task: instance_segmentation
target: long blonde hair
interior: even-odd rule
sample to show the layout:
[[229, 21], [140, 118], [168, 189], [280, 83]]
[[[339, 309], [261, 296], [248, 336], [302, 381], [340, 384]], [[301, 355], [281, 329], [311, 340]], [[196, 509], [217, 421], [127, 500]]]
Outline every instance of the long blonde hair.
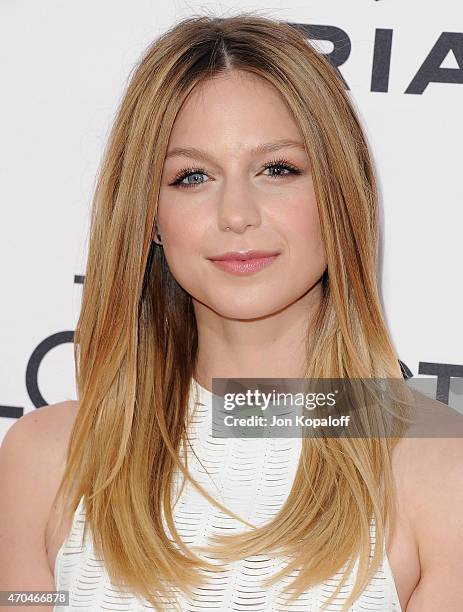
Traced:
[[[161, 248], [153, 242], [159, 188], [168, 141], [178, 110], [194, 86], [229, 70], [244, 70], [265, 79], [278, 89], [297, 122], [309, 156], [328, 266], [322, 279], [323, 297], [307, 341], [307, 378], [402, 378], [402, 373], [383, 314], [378, 287], [378, 193], [373, 164], [366, 138], [342, 79], [324, 56], [308, 43], [301, 31], [289, 24], [248, 12], [224, 18], [196, 14], [174, 25], [149, 46], [134, 71], [118, 109], [103, 158], [93, 200], [89, 246], [81, 309], [75, 333], [75, 368], [79, 409], [71, 434], [65, 472], [57, 494], [75, 510], [82, 496], [85, 500], [86, 529], [91, 528], [95, 550], [103, 559], [113, 583], [128, 587], [160, 610], [171, 596], [169, 584], [188, 592], [203, 583], [201, 568], [211, 567], [182, 542], [175, 528], [171, 504], [171, 489], [176, 468], [189, 475], [179, 456], [186, 440], [189, 394], [196, 367], [197, 330], [191, 296], [173, 279]], [[391, 456], [395, 438], [304, 439], [295, 480], [287, 501], [272, 522], [232, 537], [222, 536], [216, 540], [224, 562], [278, 549], [292, 558], [285, 571], [300, 570], [291, 585], [294, 598], [308, 587], [330, 577], [347, 563], [346, 577], [357, 554], [360, 559], [356, 583], [344, 610], [358, 597], [381, 562], [386, 520], [395, 520]], [[374, 518], [377, 536], [371, 561], [370, 519]], [[177, 546], [173, 546], [162, 522], [163, 515]], [[224, 507], [203, 491], [216, 507]]]

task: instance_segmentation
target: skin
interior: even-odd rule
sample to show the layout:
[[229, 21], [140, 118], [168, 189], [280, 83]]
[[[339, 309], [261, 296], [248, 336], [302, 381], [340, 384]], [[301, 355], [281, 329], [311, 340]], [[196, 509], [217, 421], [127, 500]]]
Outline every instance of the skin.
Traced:
[[[258, 145], [283, 139], [302, 141], [298, 128], [278, 92], [263, 80], [243, 72], [236, 72], [206, 82], [195, 88], [179, 112], [169, 141], [168, 154], [175, 148], [192, 146], [208, 153], [210, 161], [179, 155], [166, 157], [159, 200], [157, 227], [171, 272], [182, 287], [192, 295], [199, 336], [197, 380], [205, 387], [211, 389], [211, 377], [299, 377], [303, 375], [308, 319], [320, 301], [322, 276], [326, 263], [309, 160], [303, 147], [287, 146], [269, 153], [252, 154], [251, 150]], [[250, 276], [235, 276], [217, 267], [206, 258], [227, 251], [253, 248], [282, 251], [273, 264]], [[206, 172], [188, 176], [181, 182], [193, 185], [183, 188], [172, 184], [177, 173], [185, 167], [200, 167]], [[300, 174], [293, 174], [279, 165], [265, 169], [264, 164], [282, 157], [300, 170]]]

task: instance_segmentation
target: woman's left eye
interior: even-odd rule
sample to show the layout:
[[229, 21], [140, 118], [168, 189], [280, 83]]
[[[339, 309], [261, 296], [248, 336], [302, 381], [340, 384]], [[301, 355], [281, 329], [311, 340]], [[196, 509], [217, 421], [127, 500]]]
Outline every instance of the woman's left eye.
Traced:
[[288, 162], [284, 161], [279, 162], [270, 162], [264, 166], [265, 169], [276, 168], [287, 170], [289, 174], [270, 174], [269, 176], [273, 178], [278, 178], [287, 176], [290, 174], [300, 174], [301, 172], [300, 170]]
[[[275, 179], [284, 178], [292, 174], [296, 175], [302, 173], [299, 169], [285, 160], [275, 160], [264, 165], [264, 170], [271, 169], [278, 169], [278, 173], [272, 173], [268, 176]], [[194, 187], [199, 184], [201, 184], [205, 181], [198, 181], [183, 183], [184, 180], [193, 176], [206, 175], [206, 171], [201, 168], [185, 168], [179, 172], [171, 185], [180, 187], [181, 188], [187, 188]], [[281, 171], [286, 169], [287, 173], [282, 174]]]

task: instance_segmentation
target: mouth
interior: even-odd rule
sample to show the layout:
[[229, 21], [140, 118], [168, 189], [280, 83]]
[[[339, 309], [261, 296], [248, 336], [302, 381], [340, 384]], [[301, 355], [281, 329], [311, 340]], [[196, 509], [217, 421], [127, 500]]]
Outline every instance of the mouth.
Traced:
[[271, 265], [278, 257], [280, 253], [276, 251], [260, 251], [253, 250], [249, 251], [237, 251], [224, 253], [220, 255], [208, 258], [214, 265], [229, 273], [237, 275], [251, 275]]

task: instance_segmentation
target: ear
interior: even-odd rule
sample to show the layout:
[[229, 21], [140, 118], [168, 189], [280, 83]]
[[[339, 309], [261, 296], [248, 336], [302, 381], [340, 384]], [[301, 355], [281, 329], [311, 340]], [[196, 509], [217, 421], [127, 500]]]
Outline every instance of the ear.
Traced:
[[158, 231], [157, 228], [156, 224], [153, 231], [153, 236], [152, 240], [157, 244], [162, 246], [162, 241], [161, 236]]

